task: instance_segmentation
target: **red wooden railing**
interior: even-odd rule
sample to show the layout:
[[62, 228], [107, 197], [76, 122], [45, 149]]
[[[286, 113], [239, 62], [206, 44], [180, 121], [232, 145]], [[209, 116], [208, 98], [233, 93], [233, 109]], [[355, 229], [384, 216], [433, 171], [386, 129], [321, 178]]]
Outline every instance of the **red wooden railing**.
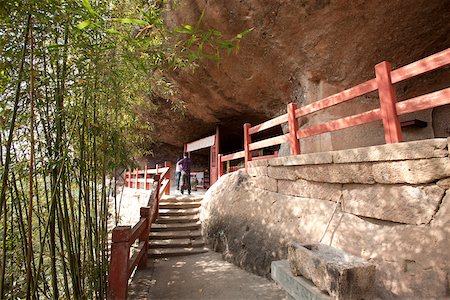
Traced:
[[[128, 281], [135, 268], [146, 268], [148, 253], [149, 235], [152, 223], [154, 223], [158, 216], [160, 198], [170, 189], [170, 164], [166, 163], [164, 168], [158, 168], [153, 178], [153, 185], [154, 191], [151, 196], [147, 207], [140, 207], [140, 221], [134, 226], [118, 226], [113, 229], [112, 233], [111, 256], [108, 275], [108, 298], [113, 300], [126, 299], [128, 292]], [[136, 241], [138, 240], [139, 244], [134, 254], [130, 258], [131, 247]], [[147, 187], [147, 181], [143, 187]], [[130, 176], [129, 179], [136, 180]], [[151, 179], [146, 177], [144, 179]], [[137, 181], [138, 183], [143, 181]]]
[[[244, 150], [235, 153], [224, 155], [219, 155], [219, 175], [223, 175], [223, 168], [222, 163], [231, 160], [244, 158], [246, 171], [248, 162], [252, 160], [252, 151], [289, 142], [291, 155], [301, 154], [299, 139], [373, 122], [382, 119], [386, 143], [397, 143], [402, 141], [402, 133], [398, 116], [443, 105], [450, 104], [450, 87], [435, 92], [398, 102], [393, 85], [404, 80], [450, 65], [450, 48], [392, 71], [390, 63], [385, 61], [375, 65], [375, 78], [333, 95], [299, 108], [294, 102], [287, 105], [287, 113], [252, 127], [249, 123], [244, 124]], [[299, 118], [353, 99], [375, 91], [378, 90], [380, 102], [380, 108], [375, 109], [358, 114], [327, 122], [306, 128], [299, 129], [298, 122]], [[289, 132], [285, 134], [256, 142], [252, 142], [251, 135], [282, 124], [288, 122]]]
[[151, 169], [146, 165], [142, 171], [137, 168], [133, 171], [129, 169], [125, 174], [125, 185], [130, 188], [143, 189], [148, 190], [150, 189], [151, 177], [153, 175], [157, 175], [159, 174], [162, 180], [161, 185], [165, 186], [165, 191], [166, 195], [170, 195], [170, 172], [167, 171], [170, 169], [171, 163], [166, 161], [163, 168], [157, 163], [155, 169]]

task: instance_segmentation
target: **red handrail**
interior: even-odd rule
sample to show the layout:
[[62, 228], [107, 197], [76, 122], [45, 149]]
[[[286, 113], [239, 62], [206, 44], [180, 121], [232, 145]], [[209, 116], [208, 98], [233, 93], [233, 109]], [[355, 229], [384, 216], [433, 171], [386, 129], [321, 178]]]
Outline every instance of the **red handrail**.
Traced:
[[[219, 154], [219, 176], [223, 175], [223, 162], [241, 158], [244, 158], [246, 171], [248, 162], [253, 159], [250, 151], [289, 142], [291, 155], [300, 154], [300, 148], [299, 139], [368, 123], [378, 120], [382, 120], [385, 134], [385, 143], [397, 143], [402, 141], [401, 127], [398, 116], [404, 114], [444, 105], [450, 104], [450, 88], [420, 96], [397, 103], [397, 97], [392, 84], [450, 65], [450, 48], [392, 71], [390, 62], [381, 62], [375, 66], [375, 78], [300, 108], [296, 108], [295, 102], [287, 105], [287, 113], [252, 127], [248, 122], [244, 126], [244, 150], [225, 155]], [[375, 109], [358, 114], [326, 122], [306, 128], [299, 129], [297, 119], [318, 111], [337, 105], [372, 92], [378, 90], [380, 102], [380, 108]], [[289, 132], [285, 134], [256, 142], [252, 142], [251, 135], [282, 124], [287, 122], [289, 126]]]
[[[164, 193], [170, 192], [170, 163], [166, 163], [164, 168], [158, 168], [157, 172], [162, 171], [162, 173], [154, 175], [154, 191], [150, 197], [149, 202], [147, 207], [141, 207], [140, 212], [141, 220], [134, 226], [116, 226], [112, 232], [111, 257], [109, 266], [108, 279], [108, 298], [115, 300], [127, 298], [128, 290], [128, 280], [136, 267], [145, 268], [147, 262], [148, 252], [149, 236], [151, 224], [155, 222], [158, 216], [160, 199]], [[138, 238], [139, 244], [136, 251], [130, 258], [130, 248]]]
[[158, 164], [156, 164], [155, 169], [149, 169], [147, 165], [142, 171], [137, 168], [133, 171], [129, 170], [125, 173], [125, 185], [130, 188], [134, 188], [141, 189], [143, 185], [143, 190], [150, 190], [150, 183], [151, 175], [161, 175], [162, 178], [168, 180], [166, 191], [165, 189], [167, 195], [170, 194], [170, 173], [167, 171], [170, 169], [171, 163], [166, 161], [163, 168]]

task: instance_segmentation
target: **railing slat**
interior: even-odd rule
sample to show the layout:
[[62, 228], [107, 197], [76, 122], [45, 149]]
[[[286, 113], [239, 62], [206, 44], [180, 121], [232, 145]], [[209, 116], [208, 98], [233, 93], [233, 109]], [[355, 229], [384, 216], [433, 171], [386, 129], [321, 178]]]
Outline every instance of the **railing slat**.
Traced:
[[296, 112], [296, 117], [298, 118], [315, 112], [338, 104], [352, 99], [374, 91], [377, 89], [377, 84], [375, 79], [371, 79], [354, 87], [348, 89], [341, 92], [312, 103], [297, 109]]
[[134, 252], [132, 256], [129, 260], [129, 264], [127, 272], [128, 274], [128, 278], [129, 278], [134, 270], [134, 269], [139, 263], [143, 257], [143, 256], [145, 253], [145, 251], [141, 251], [145, 248], [145, 242], [143, 241], [141, 242], [140, 242], [136, 252]]
[[440, 52], [404, 66], [392, 71], [391, 76], [392, 82], [393, 84], [416, 76], [432, 71], [450, 64], [450, 48], [449, 48]]
[[221, 161], [224, 162], [236, 159], [243, 158], [244, 158], [245, 154], [245, 152], [243, 151], [238, 151], [240, 152], [231, 153], [233, 154], [224, 155], [221, 157]]
[[130, 245], [132, 245], [136, 239], [140, 236], [142, 232], [145, 228], [145, 219], [140, 219], [140, 220], [132, 229], [129, 240], [130, 241]]
[[442, 90], [431, 93], [413, 98], [396, 103], [397, 113], [400, 115], [414, 112], [431, 108], [448, 104], [450, 104], [450, 87]]
[[278, 125], [280, 125], [286, 122], [288, 122], [288, 114], [284, 114], [284, 115], [279, 116], [262, 123], [254, 126], [249, 129], [249, 133], [252, 134], [254, 134]]
[[325, 123], [310, 127], [305, 129], [301, 129], [297, 131], [297, 138], [304, 138], [316, 135], [327, 132], [334, 131], [355, 126], [375, 121], [381, 119], [380, 108], [365, 112], [360, 114], [347, 117]]
[[280, 136], [274, 137], [260, 141], [249, 144], [250, 150], [255, 150], [271, 146], [277, 145], [288, 142], [289, 140], [289, 134], [285, 134]]

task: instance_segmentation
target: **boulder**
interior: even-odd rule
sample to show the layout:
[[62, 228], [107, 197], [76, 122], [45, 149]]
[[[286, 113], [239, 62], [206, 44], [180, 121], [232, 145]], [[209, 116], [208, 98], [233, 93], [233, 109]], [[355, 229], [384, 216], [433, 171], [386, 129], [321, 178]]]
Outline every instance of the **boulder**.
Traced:
[[415, 160], [411, 160], [388, 162], [384, 162], [376, 163], [372, 166], [373, 174], [375, 181], [379, 183], [384, 183], [391, 184], [398, 183], [421, 184], [433, 182], [450, 176], [450, 160], [447, 156], [442, 158], [436, 158]]
[[324, 183], [318, 182], [312, 182], [301, 179], [299, 179], [293, 182], [288, 180], [278, 180], [278, 189], [279, 193], [284, 194], [290, 195], [298, 197], [308, 198], [312, 198], [330, 201], [338, 202], [341, 196], [341, 185], [339, 184]]
[[383, 184], [365, 185], [349, 184], [343, 186], [343, 211], [347, 212], [360, 216], [389, 221], [410, 224], [426, 224], [430, 222], [441, 201], [445, 191], [437, 185], [424, 185], [420, 186], [400, 185], [387, 185]]
[[293, 275], [302, 276], [310, 280], [320, 289], [326, 291], [335, 299], [344, 299], [346, 300], [366, 298], [372, 294], [376, 268], [374, 264], [335, 248], [322, 244], [302, 244], [295, 242], [288, 245], [288, 258]]

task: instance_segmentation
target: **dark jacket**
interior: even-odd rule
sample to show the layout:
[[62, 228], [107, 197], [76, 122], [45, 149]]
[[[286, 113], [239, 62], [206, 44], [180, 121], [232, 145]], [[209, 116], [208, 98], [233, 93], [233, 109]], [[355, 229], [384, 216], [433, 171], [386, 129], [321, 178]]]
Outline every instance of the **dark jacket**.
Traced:
[[192, 160], [190, 158], [186, 157], [185, 157], [177, 163], [181, 168], [181, 173], [184, 174], [189, 174], [191, 172]]

